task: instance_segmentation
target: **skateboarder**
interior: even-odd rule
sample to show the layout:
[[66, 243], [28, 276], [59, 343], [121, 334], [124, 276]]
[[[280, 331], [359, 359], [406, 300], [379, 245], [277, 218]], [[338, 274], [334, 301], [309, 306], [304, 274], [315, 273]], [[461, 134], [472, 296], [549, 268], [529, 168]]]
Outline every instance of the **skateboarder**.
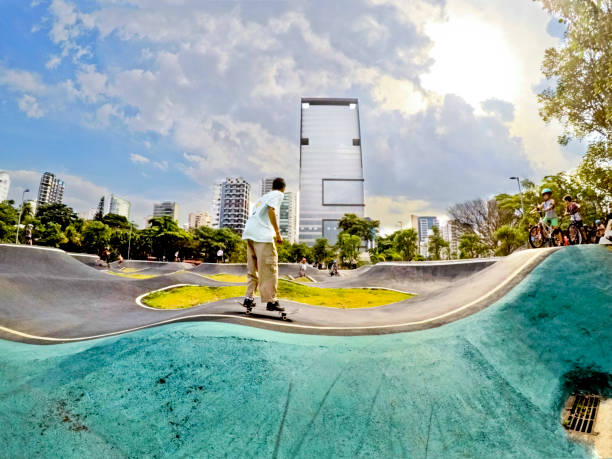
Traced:
[[247, 276], [248, 280], [246, 293], [243, 305], [248, 310], [254, 306], [254, 294], [259, 286], [262, 303], [266, 302], [266, 310], [282, 312], [286, 310], [279, 305], [277, 297], [278, 269], [278, 257], [275, 242], [281, 244], [282, 240], [276, 216], [282, 202], [286, 185], [284, 179], [278, 178], [273, 180], [272, 191], [263, 195], [255, 204], [245, 227], [242, 238], [247, 242]]

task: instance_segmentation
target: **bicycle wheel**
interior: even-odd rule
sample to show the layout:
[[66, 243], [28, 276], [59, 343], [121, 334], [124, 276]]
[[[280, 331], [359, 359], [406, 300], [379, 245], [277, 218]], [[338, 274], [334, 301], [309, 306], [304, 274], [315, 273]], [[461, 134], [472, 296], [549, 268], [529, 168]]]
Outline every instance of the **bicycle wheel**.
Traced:
[[556, 228], [552, 231], [550, 239], [551, 245], [551, 246], [556, 247], [558, 247], [563, 246], [564, 242], [563, 237], [563, 233], [560, 228]]
[[530, 245], [534, 248], [540, 248], [544, 246], [545, 240], [542, 234], [542, 232], [538, 226], [534, 226], [530, 228], [529, 233], [529, 239]]
[[570, 224], [568, 228], [568, 237], [571, 245], [580, 245], [582, 242], [582, 234], [579, 227], [578, 226], [574, 224]]

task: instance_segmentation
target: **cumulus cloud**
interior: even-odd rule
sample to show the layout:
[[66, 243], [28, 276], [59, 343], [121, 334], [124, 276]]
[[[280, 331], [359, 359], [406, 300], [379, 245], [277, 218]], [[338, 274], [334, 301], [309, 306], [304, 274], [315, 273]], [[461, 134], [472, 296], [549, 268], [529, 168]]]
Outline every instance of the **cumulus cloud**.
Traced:
[[135, 164], [146, 164], [150, 162], [150, 159], [144, 156], [139, 154], [131, 153], [130, 156], [130, 160]]
[[40, 108], [38, 102], [36, 98], [28, 94], [24, 94], [18, 101], [18, 105], [20, 110], [24, 112], [29, 118], [40, 118], [44, 115], [44, 111]]
[[[41, 23], [58, 49], [47, 61], [49, 71], [66, 59], [67, 78], [54, 86], [45, 83], [37, 73], [0, 68], [0, 85], [7, 87], [32, 115], [41, 114], [40, 100], [47, 113], [64, 104], [86, 112], [87, 125], [124, 131], [147, 145], [151, 158], [134, 153], [125, 156], [135, 164], [148, 164], [148, 175], [181, 172], [197, 184], [209, 184], [226, 175], [241, 175], [254, 182], [264, 175], [283, 173], [295, 184], [298, 171], [299, 97], [359, 97], [368, 195], [368, 212], [384, 212], [385, 219], [394, 219], [394, 212], [441, 212], [453, 201], [495, 193], [507, 174], [527, 176], [569, 164], [555, 143], [558, 126], [545, 127], [538, 117], [536, 99], [530, 90], [538, 81], [543, 48], [556, 42], [545, 30], [550, 18], [534, 3], [464, 0], [318, 0], [297, 5], [289, 2], [203, 2], [199, 0], [141, 0], [97, 2], [85, 10], [67, 0], [52, 0], [47, 8], [51, 20]], [[203, 205], [196, 197], [184, 197], [195, 205]], [[163, 158], [156, 148], [158, 142], [165, 145]], [[95, 56], [96, 66], [87, 63]]]

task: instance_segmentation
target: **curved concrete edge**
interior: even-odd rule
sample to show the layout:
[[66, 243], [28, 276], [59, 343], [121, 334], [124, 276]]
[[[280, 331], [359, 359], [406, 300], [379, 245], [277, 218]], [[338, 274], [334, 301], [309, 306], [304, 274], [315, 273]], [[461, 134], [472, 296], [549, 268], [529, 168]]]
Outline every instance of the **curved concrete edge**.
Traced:
[[493, 290], [470, 302], [436, 316], [417, 321], [384, 325], [343, 327], [339, 326], [329, 326], [307, 325], [244, 316], [233, 313], [202, 313], [171, 318], [136, 327], [96, 335], [66, 338], [34, 335], [0, 326], [0, 339], [4, 336], [11, 340], [34, 344], [57, 344], [90, 340], [109, 337], [163, 325], [182, 322], [197, 321], [217, 321], [249, 326], [286, 333], [338, 336], [354, 336], [386, 334], [416, 331], [437, 327], [455, 321], [473, 314], [489, 306], [502, 297], [521, 281], [538, 265], [558, 248], [535, 250], [533, 255]]

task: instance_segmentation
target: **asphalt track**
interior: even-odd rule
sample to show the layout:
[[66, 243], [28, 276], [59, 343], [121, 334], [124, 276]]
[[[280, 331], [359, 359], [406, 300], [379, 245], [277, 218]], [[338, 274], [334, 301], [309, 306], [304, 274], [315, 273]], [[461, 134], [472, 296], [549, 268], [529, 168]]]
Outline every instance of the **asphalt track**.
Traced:
[[[553, 251], [535, 250], [519, 252], [503, 259], [465, 262], [405, 264], [391, 263], [358, 270], [340, 279], [327, 280], [315, 285], [322, 287], [358, 286], [362, 287], [379, 286], [420, 293], [411, 299], [383, 307], [352, 309], [340, 309], [311, 306], [287, 301], [283, 302], [289, 313], [297, 311], [290, 322], [282, 322], [274, 315], [264, 318], [245, 317], [235, 298], [181, 310], [155, 310], [137, 305], [136, 299], [150, 291], [181, 284], [200, 285], [229, 285], [208, 279], [203, 276], [217, 272], [244, 273], [244, 265], [201, 265], [196, 268], [163, 274], [153, 278], [140, 280], [113, 276], [91, 267], [59, 249], [2, 244], [0, 248], [0, 338], [30, 343], [49, 344], [92, 339], [180, 321], [203, 320], [228, 322], [293, 333], [332, 335], [361, 335], [403, 332], [436, 327], [473, 314], [501, 298]], [[150, 265], [146, 269], [170, 270], [167, 263], [163, 267]], [[297, 265], [288, 265], [286, 269], [293, 269]], [[261, 306], [253, 311], [261, 313]]]

